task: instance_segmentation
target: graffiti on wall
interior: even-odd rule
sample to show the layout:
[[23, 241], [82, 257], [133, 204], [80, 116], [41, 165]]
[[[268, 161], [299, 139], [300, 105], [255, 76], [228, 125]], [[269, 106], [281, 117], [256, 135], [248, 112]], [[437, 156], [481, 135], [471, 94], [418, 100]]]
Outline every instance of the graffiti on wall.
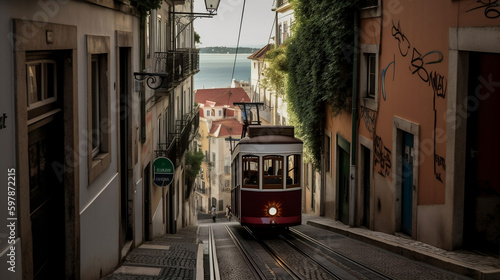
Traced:
[[445, 160], [443, 157], [436, 154], [434, 154], [434, 172], [436, 179], [440, 181], [441, 182], [443, 182], [441, 176], [442, 173], [437, 171], [438, 168], [442, 168], [442, 170], [444, 170], [446, 169], [446, 165]]
[[498, 0], [478, 0], [473, 4], [477, 5], [466, 11], [467, 12], [475, 11], [476, 10], [483, 9], [484, 15], [486, 18], [491, 19], [495, 19], [500, 17], [500, 1]]
[[370, 134], [370, 138], [373, 139], [374, 139], [375, 130], [376, 116], [376, 112], [369, 109], [365, 107], [361, 107], [361, 120], [362, 118], [365, 124], [365, 127]]
[[375, 136], [374, 141], [374, 164], [375, 168], [378, 168], [378, 172], [381, 176], [386, 177], [390, 176], [391, 172], [392, 163], [391, 162], [391, 150], [384, 145], [383, 141], [380, 136], [376, 135], [373, 136]]
[[[441, 63], [444, 57], [442, 52], [438, 50], [434, 50], [422, 53], [410, 43], [410, 41], [403, 31], [399, 22], [396, 24], [393, 22], [391, 33], [394, 38], [398, 43], [398, 48], [402, 57], [407, 57], [411, 50], [411, 58], [409, 68], [412, 75], [418, 76], [420, 80], [428, 85], [433, 90], [433, 105], [434, 123], [433, 146], [433, 154], [434, 176], [438, 181], [443, 182], [442, 175], [446, 168], [445, 158], [440, 155], [436, 152], [436, 135], [437, 119], [436, 98], [440, 98], [445, 99], [447, 91], [447, 81], [446, 77], [436, 71], [429, 71], [429, 65]], [[395, 73], [395, 57], [382, 72], [382, 91], [384, 99], [386, 101], [385, 82], [385, 75], [390, 66], [393, 65]]]
[[[422, 55], [415, 46], [413, 48], [410, 42], [402, 30], [399, 21], [396, 27], [393, 21], [392, 35], [398, 42], [398, 46], [400, 53], [405, 58], [412, 48], [412, 55], [410, 64], [410, 70], [413, 75], [418, 75], [421, 80], [429, 85], [434, 90], [434, 95], [443, 98], [446, 96], [447, 85], [447, 81], [445, 77], [435, 71], [429, 72], [426, 65], [441, 63], [443, 59], [443, 55], [441, 51], [433, 50]], [[385, 92], [383, 89], [384, 97], [385, 101]], [[383, 79], [385, 74], [383, 70]], [[387, 67], [391, 65], [391, 61]], [[395, 58], [394, 60], [394, 66], [395, 64]]]
[[392, 69], [393, 76], [392, 77], [392, 81], [394, 81], [395, 77], [395, 66], [395, 54], [394, 57], [392, 61], [382, 70], [382, 92], [384, 102], [386, 99], [385, 78], [388, 70], [391, 65], [393, 66]]
[[0, 114], [0, 130], [2, 130], [6, 128], [7, 128], [6, 123], [7, 116], [4, 112], [1, 116]]

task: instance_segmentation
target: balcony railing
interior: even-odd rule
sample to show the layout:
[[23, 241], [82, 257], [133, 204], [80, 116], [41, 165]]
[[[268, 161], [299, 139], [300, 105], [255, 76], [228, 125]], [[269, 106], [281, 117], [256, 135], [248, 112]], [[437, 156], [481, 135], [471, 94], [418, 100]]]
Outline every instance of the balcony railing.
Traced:
[[158, 144], [158, 148], [155, 152], [155, 157], [163, 156], [169, 158], [177, 167], [180, 163], [181, 157], [188, 148], [198, 131], [199, 125], [199, 108], [197, 107], [190, 113], [184, 115], [182, 119], [176, 121], [175, 128], [173, 133], [169, 133], [167, 143], [162, 143]]
[[199, 49], [180, 49], [175, 51], [159, 52], [154, 53], [154, 73], [134, 73], [134, 74], [138, 80], [145, 80], [149, 88], [161, 91], [169, 91], [191, 75], [199, 72]]
[[276, 4], [276, 8], [279, 8], [283, 6], [288, 3], [289, 3], [289, 0], [277, 0]]

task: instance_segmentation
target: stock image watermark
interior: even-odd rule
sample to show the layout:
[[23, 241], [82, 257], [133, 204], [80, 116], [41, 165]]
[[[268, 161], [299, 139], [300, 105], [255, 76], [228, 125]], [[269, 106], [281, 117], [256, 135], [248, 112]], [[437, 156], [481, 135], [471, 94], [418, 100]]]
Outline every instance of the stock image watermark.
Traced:
[[8, 230], [8, 250], [7, 257], [8, 271], [12, 272], [16, 272], [16, 250], [17, 216], [17, 211], [16, 190], [17, 192], [16, 183], [16, 172], [15, 168], [8, 168], [7, 171], [7, 186], [6, 190], [7, 198], [7, 211], [6, 226]]

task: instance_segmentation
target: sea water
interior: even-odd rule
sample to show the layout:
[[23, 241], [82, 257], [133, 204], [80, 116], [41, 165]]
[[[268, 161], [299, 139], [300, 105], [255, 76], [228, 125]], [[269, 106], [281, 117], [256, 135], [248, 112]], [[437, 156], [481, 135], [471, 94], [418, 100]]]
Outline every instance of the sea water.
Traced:
[[234, 70], [234, 75], [233, 79], [237, 81], [243, 80], [249, 82], [251, 74], [251, 60], [246, 58], [252, 54], [246, 53], [238, 53], [236, 57], [236, 65], [235, 62], [235, 54], [224, 54], [200, 53], [199, 56], [200, 62], [199, 67], [200, 71], [194, 76], [194, 88], [197, 89], [224, 88], [230, 86], [232, 81], [231, 78], [233, 75], [233, 65], [235, 65]]

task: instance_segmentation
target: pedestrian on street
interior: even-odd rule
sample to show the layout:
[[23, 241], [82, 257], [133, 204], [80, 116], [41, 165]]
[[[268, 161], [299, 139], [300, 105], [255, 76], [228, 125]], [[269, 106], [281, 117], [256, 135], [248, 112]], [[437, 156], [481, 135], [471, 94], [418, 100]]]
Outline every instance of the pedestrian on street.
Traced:
[[213, 222], [216, 222], [216, 209], [214, 205], [213, 205], [211, 210], [211, 214], [212, 216]]

